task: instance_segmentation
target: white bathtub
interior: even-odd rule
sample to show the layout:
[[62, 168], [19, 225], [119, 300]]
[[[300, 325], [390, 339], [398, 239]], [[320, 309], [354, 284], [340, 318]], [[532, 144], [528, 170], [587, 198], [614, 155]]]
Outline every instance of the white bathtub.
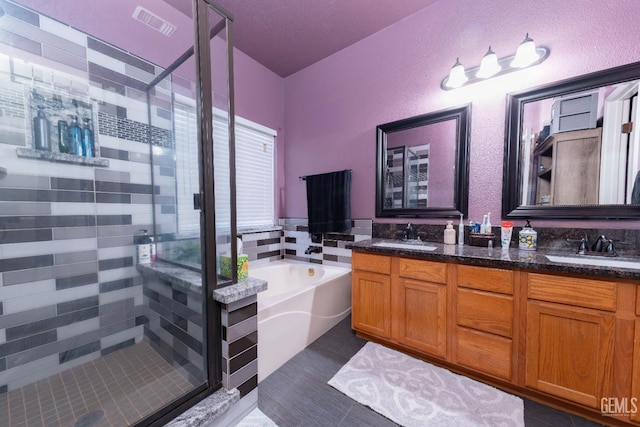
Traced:
[[258, 294], [258, 382], [263, 379], [350, 314], [351, 308], [351, 269], [287, 260], [280, 260], [249, 269], [251, 276], [268, 282], [268, 290]]

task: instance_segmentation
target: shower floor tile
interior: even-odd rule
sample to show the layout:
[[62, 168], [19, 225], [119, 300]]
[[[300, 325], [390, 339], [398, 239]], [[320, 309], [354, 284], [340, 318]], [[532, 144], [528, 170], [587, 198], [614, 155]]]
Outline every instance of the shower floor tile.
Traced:
[[182, 395], [194, 387], [185, 377], [168, 363], [146, 341], [122, 349], [50, 377], [0, 395], [0, 420], [8, 421], [8, 427], [56, 426], [85, 427], [111, 426], [120, 427], [132, 424]]

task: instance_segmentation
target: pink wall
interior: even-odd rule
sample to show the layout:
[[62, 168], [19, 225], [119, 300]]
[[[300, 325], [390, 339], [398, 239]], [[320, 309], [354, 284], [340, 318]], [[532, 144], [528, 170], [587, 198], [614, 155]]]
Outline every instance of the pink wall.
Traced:
[[[472, 102], [469, 215], [476, 220], [491, 211], [496, 218], [501, 210], [505, 105], [505, 94], [567, 78], [640, 60], [640, 34], [637, 30], [640, 3], [634, 0], [563, 2], [552, 0], [440, 0], [431, 6], [285, 79], [285, 127], [287, 131], [284, 210], [279, 212], [281, 216], [306, 217], [305, 185], [298, 176], [349, 168], [353, 169], [352, 212], [353, 218], [373, 218], [375, 214], [375, 127], [379, 124]], [[551, 48], [551, 56], [542, 65], [445, 93], [438, 87], [457, 57], [468, 67], [478, 65], [489, 44], [502, 57], [513, 53], [528, 31], [537, 43]], [[534, 221], [538, 225], [593, 226], [594, 221]], [[601, 226], [622, 227], [625, 223], [618, 221]], [[442, 223], [442, 220], [425, 220], [420, 222]]]
[[277, 225], [277, 218], [284, 216], [285, 162], [284, 99], [284, 79], [250, 58], [239, 50], [234, 49], [234, 75], [235, 107], [237, 115], [273, 129], [277, 131], [275, 152], [276, 160], [276, 181], [275, 185], [276, 199], [275, 219]]

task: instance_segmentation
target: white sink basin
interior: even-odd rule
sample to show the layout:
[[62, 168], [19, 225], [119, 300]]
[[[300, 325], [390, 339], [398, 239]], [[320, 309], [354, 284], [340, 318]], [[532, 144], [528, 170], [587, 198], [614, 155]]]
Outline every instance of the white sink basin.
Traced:
[[437, 248], [434, 246], [430, 246], [418, 243], [413, 244], [411, 243], [382, 242], [381, 242], [373, 243], [372, 246], [376, 247], [380, 247], [400, 249], [416, 250], [425, 251], [432, 251]]
[[632, 269], [636, 269], [640, 270], [640, 261], [636, 261], [622, 260], [613, 258], [601, 257], [591, 257], [582, 255], [570, 256], [560, 256], [546, 255], [547, 259], [552, 262], [576, 264], [596, 266], [615, 267]]

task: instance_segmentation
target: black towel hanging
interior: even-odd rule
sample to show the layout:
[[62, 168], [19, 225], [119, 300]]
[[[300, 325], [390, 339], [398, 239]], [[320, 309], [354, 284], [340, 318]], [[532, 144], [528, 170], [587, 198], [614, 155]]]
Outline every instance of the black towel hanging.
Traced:
[[305, 176], [307, 195], [307, 204], [309, 227], [309, 233], [314, 234], [318, 233], [335, 232], [343, 233], [350, 232], [352, 223], [351, 216], [350, 196], [351, 184], [351, 170], [345, 170], [334, 172]]

